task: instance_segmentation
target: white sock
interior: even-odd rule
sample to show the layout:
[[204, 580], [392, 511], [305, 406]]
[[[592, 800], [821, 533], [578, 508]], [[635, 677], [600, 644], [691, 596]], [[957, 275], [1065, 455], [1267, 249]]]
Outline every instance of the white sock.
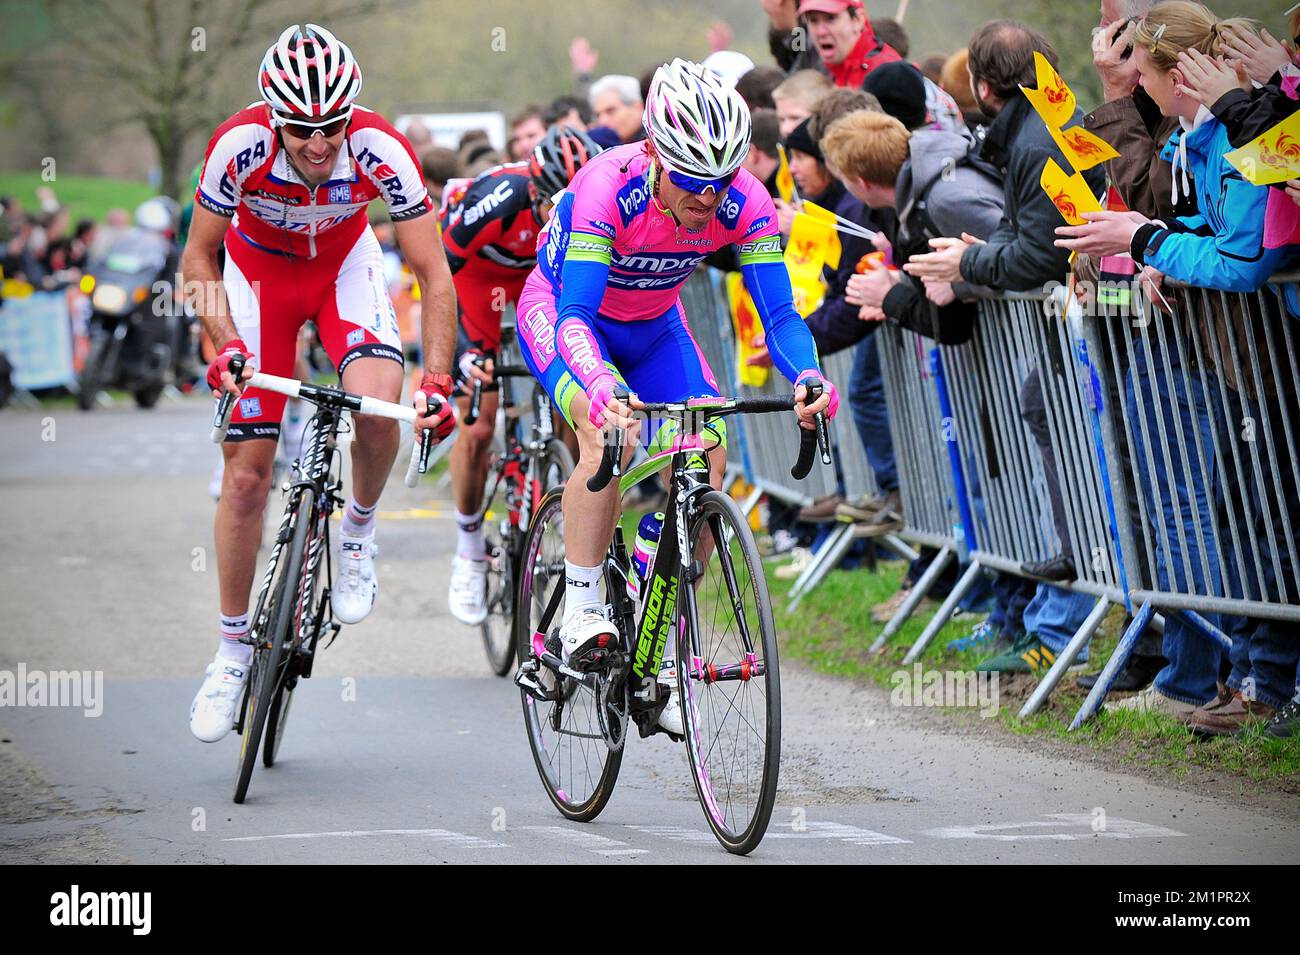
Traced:
[[458, 535], [457, 556], [462, 558], [481, 561], [486, 559], [486, 550], [482, 527], [482, 520], [478, 514], [464, 514], [457, 511], [456, 516]]
[[568, 621], [585, 608], [592, 607], [604, 611], [604, 603], [599, 589], [602, 576], [603, 565], [588, 567], [577, 565], [567, 560], [565, 564], [566, 583], [564, 621]]
[[365, 508], [352, 497], [344, 514], [341, 530], [343, 536], [354, 538], [365, 538], [374, 536], [376, 523], [375, 516], [377, 504]]
[[241, 615], [220, 614], [220, 625], [222, 636], [216, 656], [245, 665], [251, 660], [252, 649], [250, 645], [240, 642], [242, 637], [246, 636], [249, 630], [249, 618], [247, 612]]

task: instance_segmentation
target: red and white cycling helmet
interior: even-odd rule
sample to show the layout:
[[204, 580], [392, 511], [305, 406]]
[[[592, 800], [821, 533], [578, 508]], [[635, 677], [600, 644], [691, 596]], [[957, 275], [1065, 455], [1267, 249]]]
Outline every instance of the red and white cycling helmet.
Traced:
[[656, 70], [648, 91], [643, 118], [645, 131], [665, 169], [684, 175], [704, 179], [717, 179], [728, 176], [740, 167], [747, 155], [751, 137], [751, 119], [748, 107], [735, 89], [712, 70], [694, 62], [677, 58]]
[[349, 112], [362, 84], [361, 72], [350, 49], [325, 28], [309, 23], [305, 28], [294, 25], [284, 30], [275, 44], [268, 49], [261, 64], [258, 81], [262, 98], [271, 108], [274, 122], [279, 125], [289, 122], [309, 124], [324, 117], [336, 118]]

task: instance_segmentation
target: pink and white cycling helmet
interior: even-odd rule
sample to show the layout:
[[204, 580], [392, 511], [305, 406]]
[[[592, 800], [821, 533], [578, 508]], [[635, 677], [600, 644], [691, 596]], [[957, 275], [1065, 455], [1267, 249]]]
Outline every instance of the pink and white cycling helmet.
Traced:
[[643, 118], [643, 126], [663, 166], [670, 171], [702, 179], [718, 179], [728, 176], [740, 167], [747, 155], [751, 137], [751, 119], [747, 105], [735, 89], [712, 70], [694, 62], [676, 58], [657, 69], [649, 87]]
[[310, 23], [304, 28], [295, 25], [287, 28], [267, 51], [260, 67], [258, 80], [261, 97], [270, 106], [276, 121], [311, 121], [348, 112], [362, 86], [361, 72], [350, 49], [325, 28]]

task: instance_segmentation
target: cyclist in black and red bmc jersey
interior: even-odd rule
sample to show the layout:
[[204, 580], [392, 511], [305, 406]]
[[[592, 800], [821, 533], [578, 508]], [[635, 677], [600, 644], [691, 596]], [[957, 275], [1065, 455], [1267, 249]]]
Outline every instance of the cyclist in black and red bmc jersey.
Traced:
[[[528, 160], [489, 169], [452, 197], [442, 212], [442, 238], [455, 284], [460, 311], [459, 374], [466, 386], [476, 378], [483, 383], [479, 420], [462, 427], [450, 455], [450, 469], [457, 509], [458, 541], [449, 584], [449, 606], [455, 618], [468, 625], [479, 625], [486, 617], [487, 557], [480, 516], [490, 448], [496, 423], [497, 395], [491, 387], [493, 367], [500, 341], [502, 315], [507, 303], [515, 303], [536, 261], [537, 238], [550, 213], [551, 202], [587, 160], [602, 150], [583, 133], [570, 127], [553, 126], [531, 152]], [[462, 418], [469, 399], [461, 398]]]
[[[454, 291], [418, 163], [408, 142], [381, 116], [354, 104], [362, 76], [349, 48], [320, 26], [288, 27], [264, 56], [257, 78], [262, 100], [221, 123], [208, 146], [182, 267], [196, 309], [218, 352], [207, 373], [209, 386], [241, 394], [223, 448], [226, 466], [215, 522], [222, 632], [218, 652], [191, 707], [190, 729], [200, 740], [215, 742], [229, 731], [246, 678], [250, 654], [248, 606], [285, 397], [236, 383], [229, 371], [232, 356], [244, 354], [258, 370], [283, 377], [292, 374], [299, 328], [311, 319], [347, 391], [390, 401], [399, 400], [403, 377], [403, 359], [396, 318], [388, 295], [380, 247], [365, 215], [368, 204], [377, 197], [387, 203], [402, 253], [426, 292], [422, 299], [425, 375], [415, 398], [418, 426], [445, 438], [454, 425], [450, 403], [455, 326]], [[400, 442], [393, 420], [355, 416], [352, 449], [352, 494], [342, 523], [338, 579], [330, 597], [334, 615], [344, 623], [357, 623], [369, 613], [378, 591], [374, 565], [375, 510]], [[224, 273], [218, 269], [218, 250], [225, 244]]]

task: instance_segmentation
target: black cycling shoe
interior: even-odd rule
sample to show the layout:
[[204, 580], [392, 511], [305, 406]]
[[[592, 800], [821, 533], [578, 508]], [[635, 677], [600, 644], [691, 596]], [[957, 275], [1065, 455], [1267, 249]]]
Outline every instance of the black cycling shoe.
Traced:
[[[1162, 656], [1143, 656], [1132, 654], [1124, 669], [1120, 672], [1110, 692], [1136, 692], [1143, 689], [1152, 683], [1156, 675], [1168, 664], [1168, 660]], [[1081, 675], [1077, 680], [1077, 686], [1081, 689], [1089, 691], [1094, 687], [1100, 674]]]

